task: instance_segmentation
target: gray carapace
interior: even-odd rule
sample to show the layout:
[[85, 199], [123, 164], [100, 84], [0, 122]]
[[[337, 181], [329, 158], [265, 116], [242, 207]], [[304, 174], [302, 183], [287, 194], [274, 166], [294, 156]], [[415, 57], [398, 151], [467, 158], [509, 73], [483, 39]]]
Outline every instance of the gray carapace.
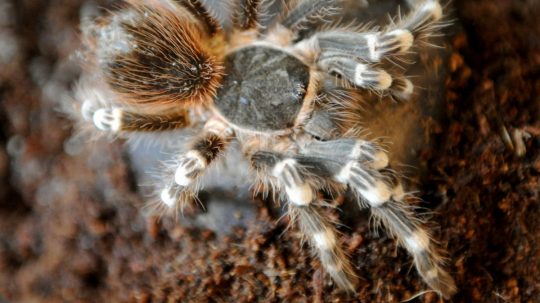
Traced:
[[225, 75], [214, 102], [219, 113], [232, 124], [239, 128], [261, 132], [268, 131], [277, 131], [293, 127], [296, 119], [301, 110], [310, 78], [309, 67], [299, 59], [288, 53], [279, 49], [261, 45], [256, 45], [239, 49], [227, 55], [225, 59]]

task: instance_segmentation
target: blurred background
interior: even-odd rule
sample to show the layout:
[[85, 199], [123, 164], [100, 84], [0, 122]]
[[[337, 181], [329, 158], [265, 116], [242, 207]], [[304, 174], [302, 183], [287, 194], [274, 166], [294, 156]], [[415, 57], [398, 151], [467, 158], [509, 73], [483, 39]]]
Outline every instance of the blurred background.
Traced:
[[[295, 232], [285, 232], [287, 220], [277, 221], [280, 209], [262, 201], [240, 201], [238, 196], [227, 191], [210, 193], [202, 197], [205, 208], [188, 209], [183, 219], [143, 217], [140, 211], [146, 198], [139, 188], [137, 168], [132, 165], [134, 154], [122, 148], [122, 141], [97, 140], [72, 143], [73, 123], [59, 111], [59, 105], [72, 102], [72, 89], [81, 72], [76, 52], [80, 48], [79, 19], [116, 6], [118, 1], [62, 0], [0, 0], [0, 302], [282, 302], [402, 302], [427, 288], [416, 274], [406, 251], [397, 248], [392, 239], [369, 228], [368, 212], [348, 212], [347, 201], [342, 206], [343, 211], [328, 214], [341, 218], [347, 227], [341, 227], [346, 249], [352, 258], [361, 281], [357, 295], [349, 296], [334, 289]], [[407, 152], [418, 171], [413, 171], [423, 206], [434, 213], [431, 217], [434, 234], [448, 250], [448, 264], [460, 290], [451, 302], [540, 302], [540, 21], [540, 0], [455, 0], [447, 6], [452, 24], [443, 40], [447, 51], [433, 57], [440, 71], [434, 87], [437, 92], [429, 113], [421, 116], [415, 129], [404, 133], [418, 139]], [[348, 17], [362, 21], [368, 16], [404, 3], [400, 1], [348, 1]], [[412, 300], [416, 302], [439, 302], [439, 297], [429, 292]], [[420, 103], [413, 103], [409, 112], [413, 118]], [[409, 143], [408, 139], [395, 145], [401, 148]]]

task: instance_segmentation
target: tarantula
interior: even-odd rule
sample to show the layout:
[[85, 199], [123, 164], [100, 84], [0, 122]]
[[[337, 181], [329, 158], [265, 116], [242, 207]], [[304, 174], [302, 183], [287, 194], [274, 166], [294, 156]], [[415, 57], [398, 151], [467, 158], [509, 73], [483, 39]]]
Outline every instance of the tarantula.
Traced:
[[129, 0], [126, 6], [84, 28], [87, 74], [94, 76], [91, 83], [81, 83], [79, 90], [82, 117], [100, 130], [118, 134], [130, 132], [152, 132], [194, 127], [198, 131], [176, 159], [174, 173], [158, 191], [162, 207], [173, 210], [196, 197], [204, 171], [223, 154], [234, 139], [254, 170], [254, 182], [261, 191], [279, 193], [279, 198], [287, 203], [289, 215], [307, 238], [326, 271], [340, 288], [354, 292], [356, 280], [353, 268], [339, 244], [336, 228], [322, 213], [319, 191], [334, 193], [353, 192], [360, 207], [369, 207], [373, 214], [412, 255], [418, 272], [430, 287], [445, 297], [450, 297], [456, 290], [453, 280], [443, 268], [443, 262], [430, 236], [405, 200], [406, 195], [398, 177], [390, 169], [387, 153], [375, 142], [359, 139], [355, 131], [358, 124], [349, 110], [362, 100], [362, 93], [373, 93], [406, 101], [413, 93], [414, 85], [404, 74], [386, 66], [395, 66], [397, 60], [405, 65], [411, 63], [402, 59], [441, 26], [442, 8], [436, 0], [410, 1], [410, 12], [393, 20], [384, 28], [327, 23], [322, 28], [314, 25], [339, 12], [339, 0], [294, 1], [276, 15], [268, 13], [272, 0], [241, 0], [236, 6], [232, 24], [222, 26], [201, 0]]

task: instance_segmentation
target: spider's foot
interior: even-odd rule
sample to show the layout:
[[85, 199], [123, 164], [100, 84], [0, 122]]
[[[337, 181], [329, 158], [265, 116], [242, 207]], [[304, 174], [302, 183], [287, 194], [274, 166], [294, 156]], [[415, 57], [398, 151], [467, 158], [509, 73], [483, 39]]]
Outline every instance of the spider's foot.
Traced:
[[375, 90], [386, 90], [391, 86], [392, 82], [392, 77], [385, 71], [381, 69], [371, 69], [368, 65], [364, 64], [357, 64], [355, 71], [354, 83], [361, 87], [367, 87], [372, 88]]
[[100, 108], [93, 113], [92, 119], [95, 126], [99, 129], [103, 131], [109, 131], [116, 132], [121, 129], [121, 123], [122, 111], [119, 109], [110, 109]]
[[441, 19], [443, 14], [441, 4], [437, 1], [426, 1], [420, 9], [420, 14], [424, 14], [429, 17], [432, 21], [437, 21]]
[[206, 167], [206, 161], [195, 151], [189, 151], [186, 155], [182, 156], [179, 161], [179, 165], [175, 172], [174, 180], [176, 184], [184, 187], [188, 186], [203, 172]]
[[390, 89], [391, 95], [400, 100], [405, 101], [410, 99], [414, 91], [414, 86], [411, 81], [403, 77], [398, 77], [394, 78], [391, 86]]
[[382, 34], [371, 34], [365, 36], [367, 46], [369, 54], [369, 59], [373, 62], [379, 62], [382, 58], [391, 54], [403, 53], [409, 50], [413, 43], [414, 39], [413, 35], [409, 30], [403, 29], [397, 29], [388, 33]]
[[161, 191], [160, 195], [160, 199], [163, 204], [164, 204], [169, 208], [173, 208], [176, 204], [177, 200], [176, 191], [173, 187], [166, 187]]
[[399, 26], [406, 29], [410, 30], [414, 32], [418, 32], [424, 30], [434, 23], [439, 21], [443, 17], [443, 13], [442, 8], [439, 2], [434, 0], [429, 0], [419, 5], [409, 16], [405, 17], [403, 21]]

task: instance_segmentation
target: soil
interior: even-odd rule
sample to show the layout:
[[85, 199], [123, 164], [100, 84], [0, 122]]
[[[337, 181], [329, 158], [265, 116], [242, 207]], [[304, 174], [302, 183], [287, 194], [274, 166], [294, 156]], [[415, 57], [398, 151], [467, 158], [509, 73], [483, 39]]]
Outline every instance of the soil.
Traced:
[[[82, 147], [70, 141], [74, 125], [59, 112], [58, 103], [69, 103], [70, 91], [80, 72], [72, 57], [79, 44], [78, 26], [80, 13], [95, 9], [97, 3], [81, 0], [0, 0], [0, 302], [402, 302], [427, 289], [412, 267], [409, 255], [382, 232], [378, 234], [369, 228], [367, 210], [354, 219], [344, 218], [348, 228], [342, 227], [344, 246], [353, 259], [361, 281], [356, 295], [348, 295], [335, 289], [295, 232], [286, 232], [287, 220], [279, 220], [273, 204], [259, 201], [231, 210], [219, 203], [209, 203], [213, 198], [204, 199], [207, 210], [189, 210], [182, 225], [173, 218], [144, 217], [139, 212], [146, 199], [140, 192], [128, 154], [118, 140], [112, 143], [96, 140]], [[419, 186], [422, 206], [431, 211], [435, 236], [448, 249], [448, 265], [459, 289], [451, 302], [540, 302], [540, 21], [540, 2], [533, 0], [512, 1], [504, 0], [453, 0], [454, 26], [448, 37], [450, 54], [448, 62], [442, 118], [425, 121], [425, 142], [416, 157], [424, 173]], [[410, 302], [437, 302], [441, 300], [431, 291], [414, 298]], [[229, 213], [228, 220], [215, 221], [216, 214]], [[114, 1], [101, 1], [99, 5], [111, 7]], [[229, 221], [240, 222], [239, 226], [226, 225]]]

